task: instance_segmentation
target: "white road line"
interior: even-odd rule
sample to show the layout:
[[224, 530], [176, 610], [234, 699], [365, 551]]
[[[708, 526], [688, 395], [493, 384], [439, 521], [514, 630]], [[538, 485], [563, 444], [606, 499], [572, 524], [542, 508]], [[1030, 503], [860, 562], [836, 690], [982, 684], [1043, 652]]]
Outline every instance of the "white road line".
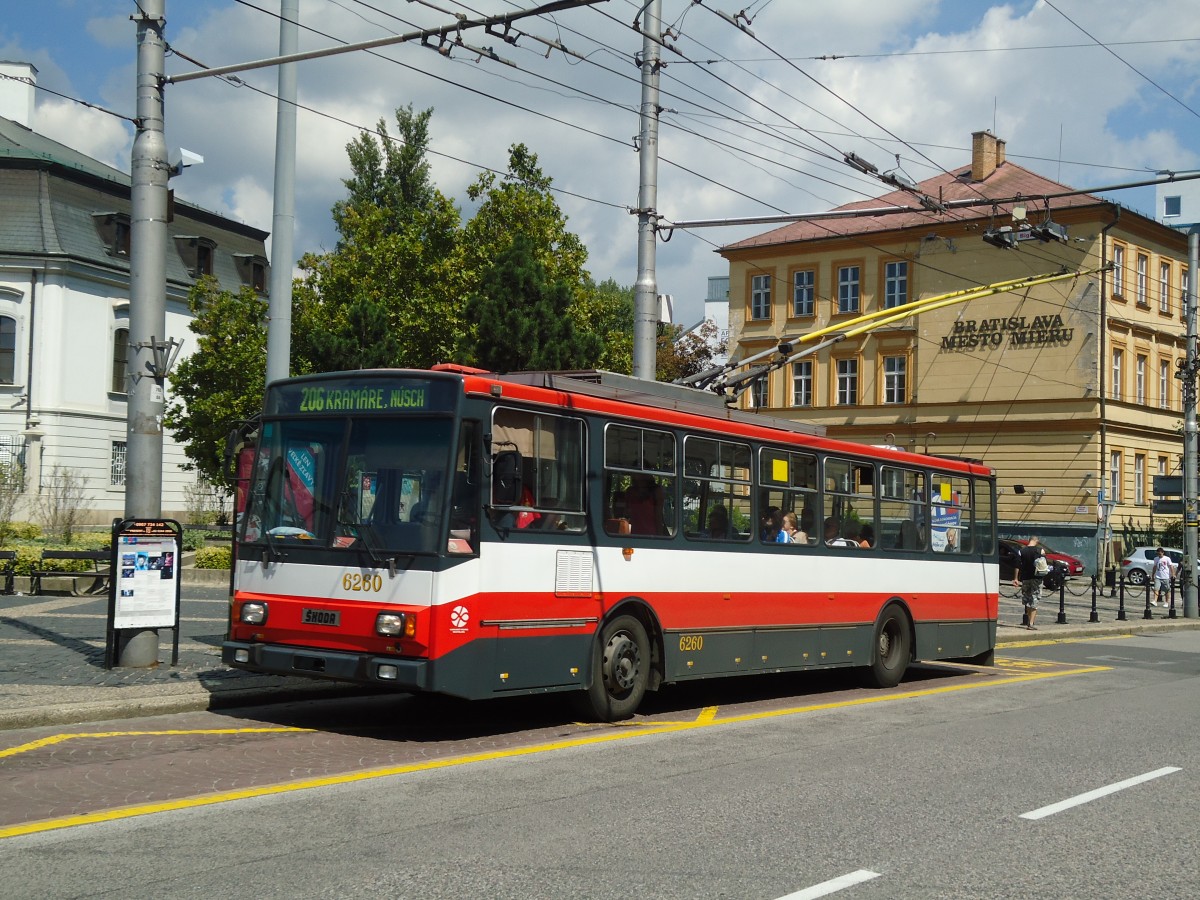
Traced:
[[1142, 783], [1180, 771], [1181, 768], [1168, 766], [1104, 787], [1049, 805], [1033, 811], [1021, 814], [1020, 818], [1035, 820], [1040, 819]]
[[868, 870], [858, 870], [785, 896], [778, 900], [814, 900], [881, 876], [880, 873], [873, 872]]

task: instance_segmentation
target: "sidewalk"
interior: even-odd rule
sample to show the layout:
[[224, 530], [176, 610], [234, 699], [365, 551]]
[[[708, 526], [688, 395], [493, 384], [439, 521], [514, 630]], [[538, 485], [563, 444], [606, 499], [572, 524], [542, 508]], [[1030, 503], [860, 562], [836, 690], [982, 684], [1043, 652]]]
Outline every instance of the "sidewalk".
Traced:
[[115, 668], [107, 671], [103, 666], [107, 619], [107, 595], [72, 596], [64, 592], [35, 596], [23, 594], [0, 596], [0, 730], [51, 725], [64, 725], [148, 715], [250, 706], [362, 692], [359, 686], [255, 674], [227, 668], [220, 660], [220, 646], [226, 627], [228, 604], [228, 574], [183, 569], [178, 665], [170, 666], [173, 636], [171, 629], [159, 629], [159, 666], [151, 668]]
[[[228, 575], [184, 570], [182, 591], [179, 663], [171, 667], [172, 631], [160, 629], [158, 667], [103, 669], [107, 596], [27, 595], [0, 596], [0, 730], [73, 724], [141, 716], [213, 709], [224, 709], [363, 693], [364, 687], [248, 673], [227, 668], [219, 660], [228, 606]], [[1118, 621], [1119, 598], [1098, 594], [1096, 605], [1098, 622], [1090, 622], [1092, 601], [1089, 583], [1077, 579], [1069, 584], [1062, 605], [1067, 624], [1058, 624], [1059, 597], [1043, 599], [1033, 632], [1020, 626], [1022, 607], [1015, 587], [1001, 586], [998, 649], [1028, 643], [1200, 627], [1200, 619], [1168, 618], [1162, 607], [1151, 608], [1153, 619], [1144, 619], [1144, 595], [1126, 598], [1126, 621]]]

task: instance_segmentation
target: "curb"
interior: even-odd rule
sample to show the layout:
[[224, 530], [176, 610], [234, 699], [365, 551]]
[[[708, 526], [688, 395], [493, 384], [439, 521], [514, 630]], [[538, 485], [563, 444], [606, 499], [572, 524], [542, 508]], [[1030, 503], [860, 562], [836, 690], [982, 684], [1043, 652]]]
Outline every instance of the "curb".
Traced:
[[1146, 633], [1158, 633], [1177, 630], [1200, 630], [1200, 619], [1181, 620], [1130, 621], [1105, 625], [1055, 626], [1046, 626], [1033, 632], [1020, 625], [998, 625], [996, 648], [1026, 645], [1030, 643], [1051, 643], [1062, 641], [1092, 638], [1127, 636]]
[[165, 695], [92, 700], [0, 712], [0, 731], [50, 726], [77, 725], [132, 718], [193, 712], [216, 711], [363, 695], [372, 691], [359, 685], [329, 684], [315, 683], [311, 685], [294, 686], [252, 687], [213, 692], [197, 687], [182, 692]]

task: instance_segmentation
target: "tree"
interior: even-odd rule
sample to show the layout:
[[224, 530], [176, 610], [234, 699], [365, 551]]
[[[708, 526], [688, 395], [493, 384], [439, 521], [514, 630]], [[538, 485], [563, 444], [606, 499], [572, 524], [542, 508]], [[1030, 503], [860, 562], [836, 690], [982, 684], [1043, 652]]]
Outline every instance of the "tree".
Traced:
[[382, 118], [375, 134], [363, 133], [346, 147], [353, 175], [344, 181], [349, 196], [333, 206], [332, 214], [340, 236], [336, 250], [325, 254], [306, 254], [299, 263], [304, 274], [294, 291], [292, 346], [295, 372], [312, 372], [374, 367], [425, 367], [450, 359], [464, 329], [460, 305], [452, 301], [463, 293], [456, 257], [460, 222], [457, 208], [431, 183], [426, 157], [431, 109], [415, 114], [411, 106], [395, 111], [399, 136], [392, 139]]
[[247, 285], [236, 294], [221, 290], [215, 279], [203, 278], [192, 288], [187, 302], [195, 317], [188, 327], [197, 336], [195, 351], [177, 364], [171, 378], [172, 399], [167, 407], [164, 424], [183, 447], [188, 461], [183, 468], [197, 471], [207, 482], [229, 487], [224, 465], [224, 441], [234, 421], [251, 418], [261, 412], [265, 383], [267, 301]]
[[[563, 287], [568, 295], [566, 314], [580, 324], [584, 314], [580, 306], [592, 281], [586, 270], [587, 252], [581, 240], [566, 228], [567, 218], [558, 206], [551, 189], [552, 180], [541, 172], [536, 157], [523, 143], [510, 146], [508, 172], [502, 179], [491, 172], [484, 172], [468, 189], [470, 199], [481, 203], [475, 214], [463, 228], [459, 259], [467, 297], [489, 293], [493, 265], [522, 237], [528, 241], [529, 254], [541, 265], [546, 283]], [[490, 334], [472, 320], [462, 345], [461, 362], [482, 364], [478, 358], [472, 359], [469, 349], [478, 345], [478, 336]]]
[[659, 381], [670, 382], [696, 374], [712, 366], [714, 353], [713, 345], [718, 333], [717, 325], [707, 320], [693, 331], [683, 334], [683, 326], [669, 325], [661, 329], [657, 338], [656, 359], [656, 376]]
[[550, 282], [544, 266], [536, 256], [533, 240], [520, 233], [485, 273], [485, 290], [471, 296], [467, 303], [467, 316], [479, 324], [474, 343], [467, 348], [477, 365], [499, 372], [523, 370], [556, 370], [594, 367], [601, 354], [603, 344], [597, 334], [578, 332], [567, 311], [572, 301], [570, 290], [564, 281]]
[[596, 364], [598, 368], [627, 375], [632, 373], [632, 360], [635, 292], [633, 288], [624, 286], [609, 278], [597, 285], [590, 282], [573, 308], [576, 328], [586, 333], [596, 334], [602, 341], [601, 355]]

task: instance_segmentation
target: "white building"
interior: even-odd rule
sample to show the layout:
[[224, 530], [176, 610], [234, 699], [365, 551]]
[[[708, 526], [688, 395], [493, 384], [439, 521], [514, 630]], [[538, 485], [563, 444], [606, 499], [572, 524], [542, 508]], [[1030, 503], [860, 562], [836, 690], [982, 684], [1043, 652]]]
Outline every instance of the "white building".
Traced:
[[[26, 503], [16, 517], [32, 519], [32, 507], [56, 468], [84, 480], [87, 499], [84, 521], [106, 524], [124, 512], [127, 356], [129, 305], [130, 177], [33, 131], [35, 68], [25, 63], [0, 63], [0, 126], [0, 463], [20, 461], [26, 469]], [[166, 297], [166, 339], [183, 340], [182, 359], [194, 348], [186, 297], [197, 277], [211, 273], [227, 291], [249, 284], [265, 292], [267, 283], [266, 233], [178, 201], [169, 225]], [[168, 433], [164, 438], [162, 515], [185, 520], [187, 492], [197, 478], [180, 467], [186, 458]]]

